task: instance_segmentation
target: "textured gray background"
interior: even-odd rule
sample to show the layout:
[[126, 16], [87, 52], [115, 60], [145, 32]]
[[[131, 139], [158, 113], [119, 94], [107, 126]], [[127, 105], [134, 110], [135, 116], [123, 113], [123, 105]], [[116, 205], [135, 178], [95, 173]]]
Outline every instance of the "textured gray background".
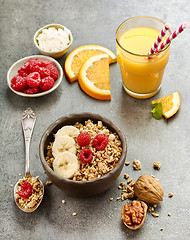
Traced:
[[[162, 97], [178, 90], [181, 96], [181, 107], [178, 113], [170, 120], [155, 120], [151, 115], [151, 99], [143, 100], [137, 100], [130, 97], [123, 91], [122, 86], [119, 65], [115, 64], [110, 67], [110, 75], [112, 94], [112, 101], [99, 101], [91, 98], [82, 92], [77, 83], [69, 84], [64, 76], [61, 86], [54, 92], [41, 98], [30, 99], [18, 96], [9, 90], [6, 83], [6, 75], [9, 67], [20, 58], [40, 53], [33, 45], [33, 36], [37, 29], [49, 23], [60, 23], [70, 28], [75, 39], [69, 52], [79, 46], [87, 44], [99, 44], [109, 48], [115, 52], [115, 32], [119, 24], [128, 18], [140, 15], [147, 15], [156, 17], [170, 23], [173, 31], [184, 21], [189, 21], [190, 4], [188, 0], [132, 1], [98, 0], [94, 1], [86, 0], [68, 0], [40, 1], [34, 0], [29, 2], [22, 0], [14, 1], [0, 0], [0, 28], [1, 68], [0, 73], [1, 89], [0, 93], [1, 119], [0, 127], [1, 135], [1, 147], [0, 188], [1, 192], [0, 205], [0, 239], [4, 240], [13, 239], [63, 239], [90, 240], [103, 239], [107, 240], [124, 239], [190, 239], [189, 209], [190, 177], [189, 151], [190, 139], [190, 126], [189, 91], [190, 33], [189, 28], [174, 41], [171, 47], [170, 59], [165, 73], [161, 90], [155, 98]], [[38, 149], [40, 138], [47, 127], [58, 118], [69, 113], [88, 111], [101, 114], [113, 120], [123, 130], [128, 140], [128, 153], [127, 160], [132, 162], [134, 158], [140, 159], [142, 163], [142, 171], [134, 171], [131, 166], [125, 166], [121, 175], [113, 187], [103, 194], [87, 199], [72, 198], [66, 195], [54, 185], [45, 188], [45, 196], [40, 208], [32, 214], [23, 213], [16, 206], [13, 199], [13, 189], [9, 186], [18, 180], [20, 173], [24, 174], [24, 145], [21, 124], [22, 113], [29, 106], [35, 111], [37, 118], [31, 146], [31, 172], [33, 176], [39, 175], [41, 180], [45, 183], [47, 178], [42, 168], [39, 158]], [[159, 178], [165, 192], [165, 199], [156, 210], [161, 216], [155, 220], [149, 212], [143, 227], [138, 231], [129, 231], [120, 220], [120, 211], [125, 202], [115, 201], [121, 192], [116, 188], [123, 179], [123, 173], [128, 173], [135, 181], [141, 174], [152, 174]], [[152, 166], [154, 161], [160, 161], [162, 165], [160, 171], [154, 170]], [[67, 54], [59, 61], [63, 67]], [[175, 194], [172, 199], [167, 198], [169, 191]], [[62, 205], [62, 199], [66, 199], [66, 203]], [[113, 201], [109, 201], [109, 197], [114, 197]], [[72, 216], [73, 212], [77, 212], [77, 216]], [[171, 217], [166, 216], [171, 211]], [[163, 226], [164, 230], [160, 231]]]

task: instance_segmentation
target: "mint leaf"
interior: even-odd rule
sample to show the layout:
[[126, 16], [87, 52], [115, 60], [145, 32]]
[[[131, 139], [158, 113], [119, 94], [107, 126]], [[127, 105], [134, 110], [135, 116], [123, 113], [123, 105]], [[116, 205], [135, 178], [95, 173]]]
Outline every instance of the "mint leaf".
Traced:
[[157, 102], [159, 103], [152, 104], [152, 108], [153, 106], [154, 108], [151, 112], [153, 113], [153, 117], [156, 119], [160, 119], [162, 117], [163, 111], [162, 103], [161, 102]]

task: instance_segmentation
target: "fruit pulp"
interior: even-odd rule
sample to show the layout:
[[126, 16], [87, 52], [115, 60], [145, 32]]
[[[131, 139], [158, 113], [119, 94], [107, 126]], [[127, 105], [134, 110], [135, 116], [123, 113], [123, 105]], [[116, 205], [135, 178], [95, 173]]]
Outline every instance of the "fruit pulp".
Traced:
[[[157, 29], [150, 27], [135, 27], [126, 31], [120, 36], [119, 40], [119, 44], [117, 44], [117, 49], [118, 61], [120, 65], [122, 77], [124, 88], [132, 92], [139, 94], [148, 94], [154, 92], [160, 88], [165, 67], [168, 61], [169, 55], [169, 47], [165, 49], [165, 50], [149, 59], [147, 55], [153, 45], [159, 34], [159, 32]], [[142, 96], [138, 98], [143, 98]]]

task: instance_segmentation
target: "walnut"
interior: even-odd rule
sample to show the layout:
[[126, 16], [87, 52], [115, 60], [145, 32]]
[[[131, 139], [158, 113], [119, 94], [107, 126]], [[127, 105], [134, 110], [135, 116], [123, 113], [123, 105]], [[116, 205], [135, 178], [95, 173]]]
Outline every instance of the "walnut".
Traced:
[[138, 229], [143, 225], [146, 215], [147, 210], [147, 206], [144, 202], [135, 200], [133, 202], [125, 204], [122, 208], [121, 213], [121, 218], [125, 225], [130, 229], [134, 230]]
[[162, 187], [158, 180], [148, 175], [143, 175], [139, 177], [134, 186], [134, 190], [135, 194], [138, 198], [139, 199], [147, 203], [154, 204], [158, 203], [163, 200], [164, 192]]

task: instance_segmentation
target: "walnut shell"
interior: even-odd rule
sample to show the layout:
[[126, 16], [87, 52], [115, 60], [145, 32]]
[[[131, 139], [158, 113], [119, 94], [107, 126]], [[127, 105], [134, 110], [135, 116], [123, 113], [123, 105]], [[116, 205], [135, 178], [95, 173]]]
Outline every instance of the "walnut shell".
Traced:
[[136, 200], [135, 200], [130, 203], [125, 204], [122, 208], [121, 213], [121, 218], [123, 222], [129, 229], [136, 230], [140, 228], [143, 224], [146, 217], [147, 210], [147, 206], [144, 202]]
[[164, 192], [162, 187], [158, 180], [157, 181], [154, 177], [147, 175], [143, 175], [139, 177], [134, 186], [134, 192], [135, 194], [138, 198], [139, 199], [147, 203], [154, 204], [158, 203], [163, 200]]

